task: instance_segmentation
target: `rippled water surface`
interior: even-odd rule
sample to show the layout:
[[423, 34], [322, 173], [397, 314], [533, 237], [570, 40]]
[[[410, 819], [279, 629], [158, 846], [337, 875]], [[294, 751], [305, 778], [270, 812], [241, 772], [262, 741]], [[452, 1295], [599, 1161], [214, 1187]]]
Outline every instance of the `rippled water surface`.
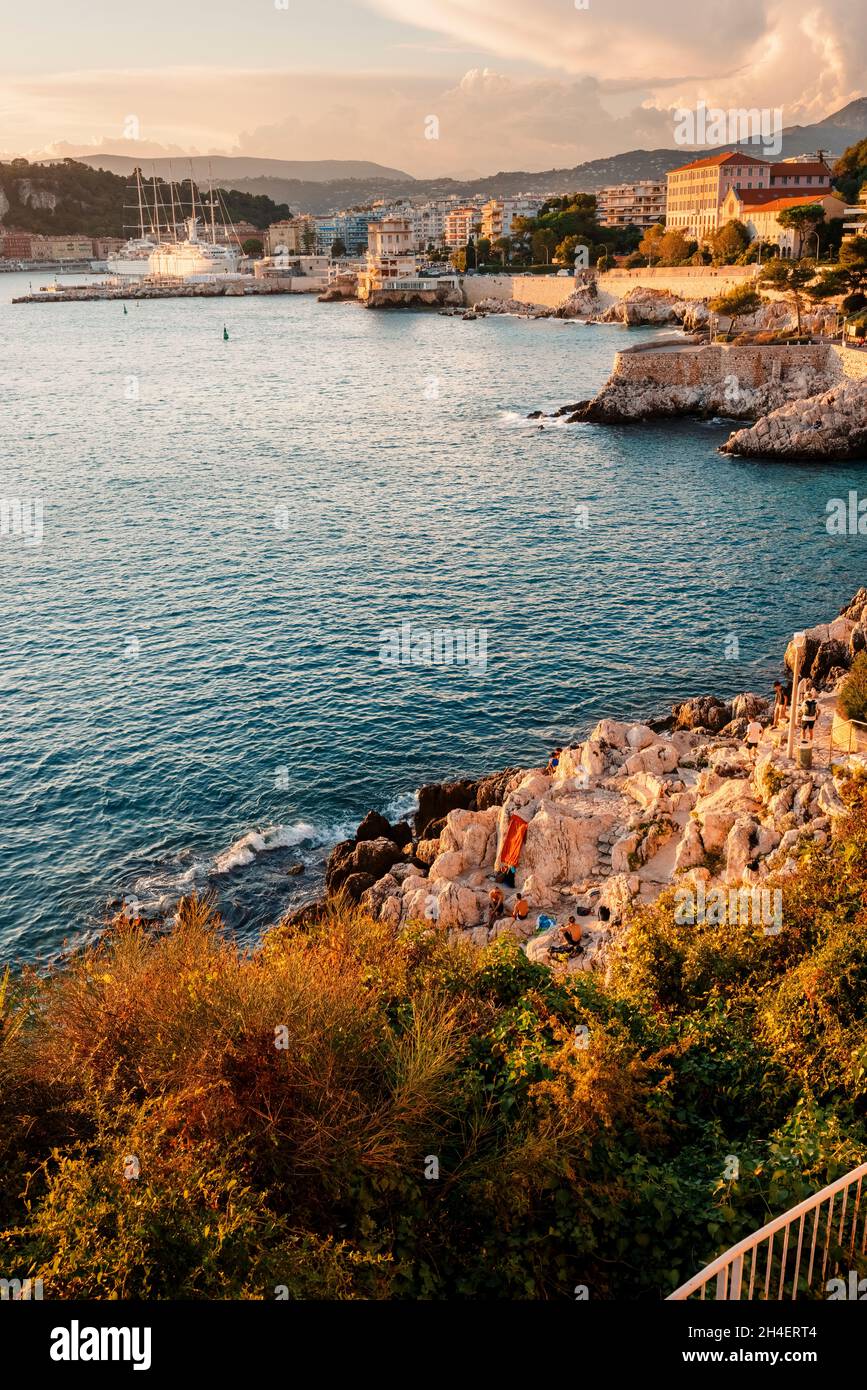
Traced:
[[[127, 894], [150, 908], [191, 886], [214, 887], [233, 926], [250, 933], [316, 887], [326, 845], [371, 807], [405, 808], [421, 781], [542, 759], [548, 743], [582, 731], [599, 716], [658, 712], [677, 696], [768, 688], [790, 630], [833, 613], [864, 579], [864, 540], [826, 535], [825, 501], [864, 484], [864, 469], [753, 464], [718, 456], [725, 424], [688, 422], [617, 429], [527, 423], [526, 412], [584, 398], [603, 384], [624, 329], [493, 317], [472, 324], [433, 313], [368, 312], [353, 304], [319, 305], [312, 297], [129, 303], [11, 306], [28, 277], [0, 275], [0, 368], [3, 399], [0, 496], [44, 499], [44, 543], [0, 537], [3, 746], [0, 952], [10, 957], [44, 955], [100, 920], [110, 899]], [[408, 621], [416, 629], [459, 628], [485, 632], [485, 667], [383, 664], [383, 633]]]

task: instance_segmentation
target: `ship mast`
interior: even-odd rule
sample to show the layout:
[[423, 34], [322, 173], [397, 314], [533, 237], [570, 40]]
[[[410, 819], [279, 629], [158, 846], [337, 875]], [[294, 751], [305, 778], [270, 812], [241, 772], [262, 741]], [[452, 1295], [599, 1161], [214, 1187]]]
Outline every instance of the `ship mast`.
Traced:
[[173, 168], [170, 160], [169, 164], [172, 225], [172, 229], [171, 240], [176, 241], [178, 236], [176, 206], [175, 203], [175, 193], [173, 177]]
[[144, 216], [144, 212], [142, 194], [141, 171], [139, 166], [136, 166], [135, 172], [136, 178], [140, 224], [140, 236], [143, 241], [145, 239]]
[[160, 226], [156, 170], [154, 165], [152, 180], [154, 211], [155, 235], [156, 242], [159, 244], [160, 238]]
[[209, 193], [211, 220], [211, 231], [212, 245], [216, 245], [215, 221], [214, 204], [214, 198], [212, 176], [212, 167], [209, 160]]

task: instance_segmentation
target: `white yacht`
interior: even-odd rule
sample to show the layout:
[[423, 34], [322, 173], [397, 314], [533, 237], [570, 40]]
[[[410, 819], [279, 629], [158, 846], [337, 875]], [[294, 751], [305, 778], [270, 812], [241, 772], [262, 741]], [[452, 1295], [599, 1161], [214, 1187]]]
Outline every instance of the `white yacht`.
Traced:
[[157, 249], [155, 241], [142, 235], [137, 238], [131, 238], [121, 250], [108, 256], [106, 262], [108, 271], [111, 275], [128, 278], [146, 277], [150, 272], [149, 257]]
[[240, 249], [214, 241], [199, 240], [197, 217], [193, 216], [186, 220], [187, 237], [183, 240], [167, 240], [152, 248], [148, 261], [148, 272], [153, 278], [189, 279], [193, 277], [210, 277], [237, 272], [240, 255]]

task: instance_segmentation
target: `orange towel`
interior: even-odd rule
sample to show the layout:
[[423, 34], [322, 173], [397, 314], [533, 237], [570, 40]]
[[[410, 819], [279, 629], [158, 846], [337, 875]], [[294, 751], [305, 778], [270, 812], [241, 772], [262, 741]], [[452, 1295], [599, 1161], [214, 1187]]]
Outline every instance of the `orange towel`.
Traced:
[[499, 856], [500, 867], [504, 869], [517, 867], [526, 834], [528, 827], [528, 823], [515, 813], [510, 819]]

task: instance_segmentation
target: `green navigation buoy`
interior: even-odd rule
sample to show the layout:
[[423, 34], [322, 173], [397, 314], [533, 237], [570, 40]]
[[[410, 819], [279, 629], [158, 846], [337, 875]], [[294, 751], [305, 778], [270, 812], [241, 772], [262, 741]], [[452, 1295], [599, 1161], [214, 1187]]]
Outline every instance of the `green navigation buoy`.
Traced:
[[227, 329], [225, 325], [223, 327], [223, 340], [228, 342], [229, 338], [229, 334]]

